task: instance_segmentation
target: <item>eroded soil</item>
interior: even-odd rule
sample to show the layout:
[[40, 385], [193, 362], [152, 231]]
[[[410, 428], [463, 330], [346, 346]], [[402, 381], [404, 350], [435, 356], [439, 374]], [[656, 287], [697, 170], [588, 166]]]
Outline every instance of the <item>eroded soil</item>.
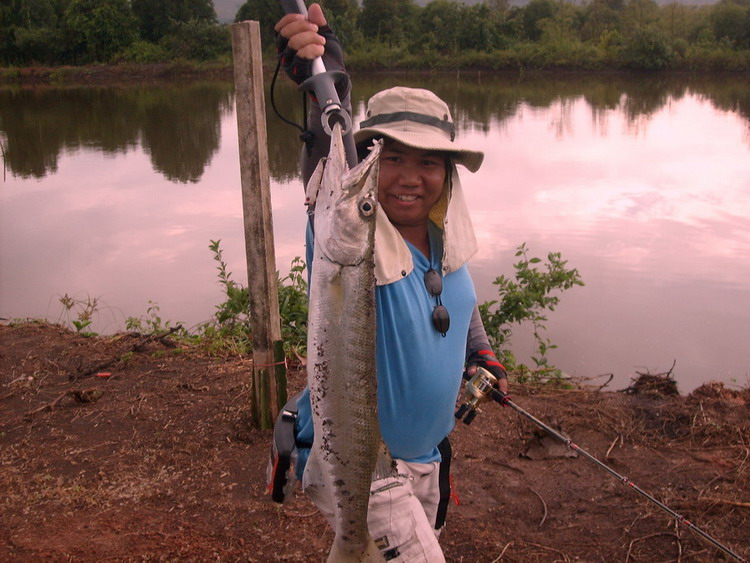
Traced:
[[[128, 561], [132, 560], [321, 561], [333, 537], [311, 503], [299, 491], [288, 505], [275, 505], [266, 494], [265, 477], [270, 435], [249, 425], [248, 388], [252, 366], [250, 359], [211, 357], [198, 348], [133, 334], [88, 339], [56, 325], [28, 323], [0, 328], [0, 561]], [[552, 440], [512, 409], [490, 404], [470, 427], [460, 423], [453, 437], [455, 455], [453, 477], [460, 504], [451, 506], [442, 542], [448, 561], [716, 561], [730, 558], [599, 467]], [[574, 442], [740, 555], [750, 558], [750, 390], [733, 391], [718, 384], [706, 384], [687, 397], [671, 395], [646, 384], [627, 393], [589, 389], [551, 390], [511, 384], [511, 393], [516, 404], [570, 436]], [[304, 379], [299, 368], [290, 372], [290, 388], [297, 390]]]

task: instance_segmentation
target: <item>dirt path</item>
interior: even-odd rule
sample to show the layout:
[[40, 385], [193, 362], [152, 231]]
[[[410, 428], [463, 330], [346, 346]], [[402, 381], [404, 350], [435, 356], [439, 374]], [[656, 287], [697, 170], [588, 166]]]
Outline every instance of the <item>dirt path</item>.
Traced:
[[[87, 339], [55, 325], [29, 323], [0, 329], [0, 561], [202, 560], [241, 561], [319, 561], [324, 558], [333, 535], [301, 492], [287, 506], [277, 506], [265, 495], [265, 474], [270, 434], [249, 427], [247, 406], [249, 359], [210, 357], [198, 349], [132, 335]], [[510, 409], [490, 404], [471, 426], [460, 424], [453, 436], [455, 456], [453, 476], [460, 504], [452, 506], [441, 542], [449, 561], [714, 561], [726, 559], [717, 550], [587, 460], [567, 457], [571, 451], [539, 435], [534, 426]], [[699, 388], [689, 397], [665, 396], [656, 389], [643, 388], [632, 394], [588, 390], [552, 391], [512, 385], [514, 402], [571, 436], [575, 442], [744, 557], [750, 557], [750, 390], [733, 391], [712, 383]], [[303, 376], [297, 371], [291, 375], [291, 388], [300, 388]]]

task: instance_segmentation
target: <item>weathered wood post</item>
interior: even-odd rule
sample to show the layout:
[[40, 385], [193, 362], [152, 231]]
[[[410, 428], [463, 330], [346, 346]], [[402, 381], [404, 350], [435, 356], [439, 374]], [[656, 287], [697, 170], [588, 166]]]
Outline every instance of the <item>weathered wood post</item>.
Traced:
[[[237, 123], [238, 127], [241, 180], [250, 312], [253, 352], [252, 409], [254, 421], [263, 429], [271, 428], [275, 412], [286, 400], [285, 373], [280, 383], [278, 365], [285, 360], [281, 337], [271, 204], [269, 165], [259, 22], [245, 21], [232, 25], [232, 39]], [[277, 382], [275, 388], [271, 385], [271, 373], [276, 374]], [[273, 395], [276, 399], [274, 407]]]

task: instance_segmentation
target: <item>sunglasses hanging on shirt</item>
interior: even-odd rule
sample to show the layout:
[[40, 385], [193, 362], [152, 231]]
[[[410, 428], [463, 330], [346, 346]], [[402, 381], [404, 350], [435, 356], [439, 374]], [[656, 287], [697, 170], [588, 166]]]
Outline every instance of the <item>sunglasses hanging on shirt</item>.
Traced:
[[442, 303], [441, 296], [443, 287], [441, 275], [435, 269], [431, 268], [424, 274], [424, 281], [426, 289], [431, 296], [436, 298], [436, 304], [432, 313], [432, 320], [434, 328], [445, 337], [450, 325], [450, 317], [447, 309]]

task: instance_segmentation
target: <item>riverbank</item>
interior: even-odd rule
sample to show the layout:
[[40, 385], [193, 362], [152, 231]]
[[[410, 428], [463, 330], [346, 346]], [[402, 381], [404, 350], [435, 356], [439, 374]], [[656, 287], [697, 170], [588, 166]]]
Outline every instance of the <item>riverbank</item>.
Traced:
[[230, 64], [223, 63], [202, 64], [183, 62], [143, 64], [111, 64], [49, 67], [39, 66], [20, 68], [0, 68], [0, 83], [29, 85], [44, 84], [98, 84], [109, 85], [180, 80], [210, 79], [233, 80], [233, 70]]
[[[106, 64], [50, 67], [38, 66], [20, 68], [14, 67], [0, 68], [0, 84], [39, 85], [109, 85], [190, 80], [233, 80], [233, 68], [231, 62], [199, 63], [181, 61], [177, 62], [146, 64]], [[382, 73], [423, 73], [510, 74], [515, 76], [532, 75], [636, 75], [645, 72], [620, 68], [570, 64], [535, 64], [529, 65], [510, 63], [471, 61], [464, 65], [449, 61], [415, 67], [407, 61], [393, 60], [391, 64], [373, 63], [367, 59], [354, 57], [348, 67], [351, 72]], [[679, 68], [647, 73], [651, 76], [690, 75], [712, 75], [719, 74], [740, 75], [750, 72], [750, 54], [745, 64], [691, 67]], [[270, 62], [265, 66], [270, 73], [275, 65]]]
[[[248, 383], [253, 365], [246, 356], [217, 357], [177, 340], [130, 333], [89, 339], [57, 325], [31, 322], [0, 326], [0, 550], [5, 561], [60, 560], [93, 561], [142, 559], [249, 561], [310, 561], [324, 558], [333, 537], [314, 507], [299, 491], [286, 507], [275, 506], [264, 491], [270, 432], [254, 429], [248, 422]], [[716, 561], [722, 557], [716, 549], [590, 462], [570, 457], [572, 453], [508, 408], [489, 405], [470, 427], [460, 424], [452, 436], [454, 447], [453, 479], [460, 504], [451, 505], [441, 542], [449, 561]], [[707, 383], [686, 397], [672, 394], [670, 385], [647, 385], [641, 380], [622, 393], [581, 387], [566, 391], [512, 384], [513, 401], [574, 439], [577, 444], [744, 557], [750, 557], [750, 458], [750, 389], [735, 391]], [[291, 366], [290, 386], [293, 391], [304, 385], [301, 367]]]

